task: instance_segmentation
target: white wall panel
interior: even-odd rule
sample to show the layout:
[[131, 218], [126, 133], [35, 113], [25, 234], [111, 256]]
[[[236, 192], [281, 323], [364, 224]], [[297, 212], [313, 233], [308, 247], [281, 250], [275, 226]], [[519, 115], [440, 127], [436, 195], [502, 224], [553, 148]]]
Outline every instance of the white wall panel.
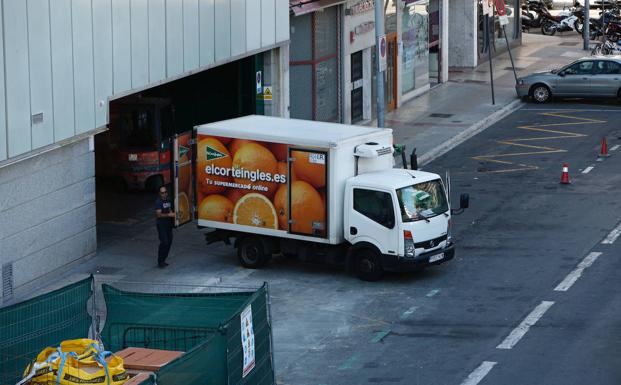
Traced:
[[156, 82], [166, 78], [166, 29], [164, 28], [166, 24], [166, 17], [165, 0], [148, 0], [149, 24], [149, 70], [150, 82]]
[[130, 9], [130, 0], [112, 0], [112, 17], [113, 39], [113, 67], [114, 93], [120, 93], [125, 91], [131, 89], [131, 32]]
[[205, 66], [213, 63], [215, 55], [215, 7], [214, 0], [199, 0], [199, 26], [200, 58], [200, 65]]
[[74, 58], [74, 76], [76, 80], [74, 84], [76, 115], [75, 113], [76, 133], [86, 132], [95, 128], [94, 73], [93, 50], [93, 36], [92, 7], [91, 0], [72, 0], [72, 7]]
[[53, 89], [54, 129], [55, 141], [60, 141], [75, 135], [74, 79], [73, 68], [73, 55], [72, 32], [71, 9], [71, 0], [52, 0], [50, 6], [51, 42]]
[[225, 59], [231, 56], [231, 23], [230, 0], [215, 0], [215, 45], [215, 57], [216, 61]]
[[183, 4], [182, 0], [166, 0], [166, 29], [167, 37], [166, 41], [167, 59], [167, 76], [170, 77], [176, 76], [182, 73], [184, 69], [183, 60]]
[[199, 66], [199, 5], [198, 0], [183, 0], [183, 18], [184, 32], [183, 36], [184, 42], [184, 70], [189, 71], [196, 70]]
[[262, 46], [267, 46], [275, 44], [276, 40], [276, 27], [275, 29], [276, 15], [275, 5], [276, 0], [261, 0], [261, 20], [262, 24], [261, 29]]
[[0, 161], [7, 159], [7, 134], [6, 119], [5, 92], [6, 92], [4, 80], [4, 52], [3, 19], [2, 7], [0, 7]]
[[289, 2], [286, 0], [276, 0], [276, 17], [275, 21], [276, 33], [276, 41], [279, 42], [289, 40], [290, 33], [289, 28], [289, 22], [290, 18], [289, 13]]
[[54, 140], [54, 130], [52, 96], [51, 50], [50, 43], [49, 4], [48, 0], [27, 0], [28, 16], [30, 87], [31, 115], [42, 114], [43, 120], [32, 123], [32, 147], [36, 148], [51, 144]]
[[231, 55], [234, 56], [240, 55], [246, 52], [246, 0], [231, 0]]
[[131, 28], [131, 58], [132, 80], [132, 88], [138, 88], [147, 85], [149, 81], [149, 54], [148, 50], [149, 44], [148, 0], [131, 0]]
[[94, 52], [95, 94], [95, 108], [96, 126], [100, 127], [108, 123], [107, 118], [108, 100], [109, 96], [113, 94], [113, 64], [112, 55], [113, 51], [112, 18], [112, 10], [111, 0], [97, 0], [93, 2], [93, 40], [95, 49]]
[[246, 46], [247, 50], [253, 50], [261, 48], [261, 0], [248, 0], [246, 6]]
[[6, 95], [8, 135], [8, 157], [16, 156], [31, 150], [30, 98], [29, 85], [29, 75], [27, 13], [27, 3], [23, 0], [4, 0], [4, 13], [5, 70], [7, 74], [6, 79]]

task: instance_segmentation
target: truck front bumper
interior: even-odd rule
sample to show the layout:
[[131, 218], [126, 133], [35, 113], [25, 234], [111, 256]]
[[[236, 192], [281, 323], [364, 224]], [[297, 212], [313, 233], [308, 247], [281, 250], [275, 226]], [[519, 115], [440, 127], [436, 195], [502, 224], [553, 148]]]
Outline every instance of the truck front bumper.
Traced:
[[441, 264], [454, 258], [455, 252], [455, 243], [450, 242], [443, 248], [424, 253], [412, 258], [399, 257], [394, 255], [382, 255], [382, 266], [386, 271], [403, 272], [415, 271], [427, 266]]

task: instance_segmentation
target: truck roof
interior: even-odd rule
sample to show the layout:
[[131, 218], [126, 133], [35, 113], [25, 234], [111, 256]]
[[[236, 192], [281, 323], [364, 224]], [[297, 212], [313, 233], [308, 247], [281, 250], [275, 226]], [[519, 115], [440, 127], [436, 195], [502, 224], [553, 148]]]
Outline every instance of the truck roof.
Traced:
[[369, 187], [370, 188], [388, 188], [397, 189], [432, 180], [439, 179], [437, 174], [416, 170], [400, 169], [399, 168], [386, 170], [376, 171], [361, 174], [355, 177], [357, 184]]
[[363, 140], [370, 135], [377, 134], [392, 134], [392, 129], [349, 125], [294, 119], [255, 115], [251, 115], [243, 117], [195, 126], [198, 131], [207, 130], [210, 135], [256, 140], [269, 142], [322, 147], [337, 147], [340, 143], [357, 138]]

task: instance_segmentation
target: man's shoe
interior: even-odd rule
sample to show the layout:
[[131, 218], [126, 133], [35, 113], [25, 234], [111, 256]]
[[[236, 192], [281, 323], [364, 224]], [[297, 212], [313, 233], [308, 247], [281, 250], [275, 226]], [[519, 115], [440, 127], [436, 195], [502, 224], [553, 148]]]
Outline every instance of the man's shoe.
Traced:
[[168, 266], [169, 266], [169, 264], [165, 262], [160, 262], [159, 264], [158, 262], [158, 267], [160, 268], [164, 268]]

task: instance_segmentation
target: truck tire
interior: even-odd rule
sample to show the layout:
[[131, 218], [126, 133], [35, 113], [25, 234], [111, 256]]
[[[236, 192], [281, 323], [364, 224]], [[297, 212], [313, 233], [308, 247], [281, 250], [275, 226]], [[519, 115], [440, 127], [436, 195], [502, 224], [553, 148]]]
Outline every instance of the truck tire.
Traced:
[[355, 273], [359, 279], [372, 282], [379, 281], [383, 276], [384, 271], [381, 264], [381, 260], [378, 252], [370, 248], [365, 247], [358, 250], [357, 249], [354, 255], [354, 269]]
[[238, 251], [238, 257], [241, 265], [247, 268], [256, 269], [263, 267], [269, 261], [269, 257], [266, 253], [264, 245], [261, 239], [256, 236], [249, 236], [243, 238], [239, 241], [237, 249]]

